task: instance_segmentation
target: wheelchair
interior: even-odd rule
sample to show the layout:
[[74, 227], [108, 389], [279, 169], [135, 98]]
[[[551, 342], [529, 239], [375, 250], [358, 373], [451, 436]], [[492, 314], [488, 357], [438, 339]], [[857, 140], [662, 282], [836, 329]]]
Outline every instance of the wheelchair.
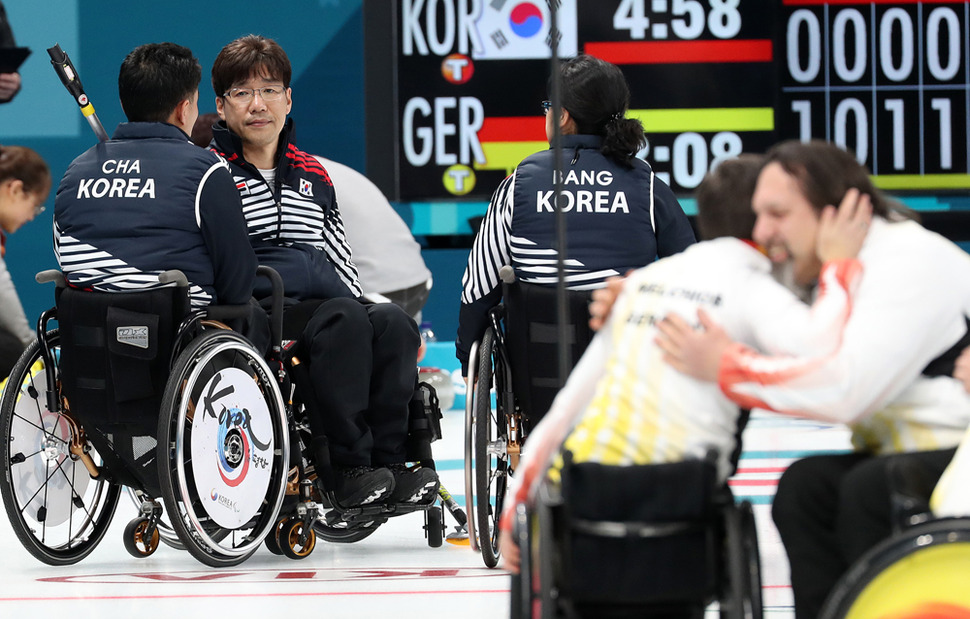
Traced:
[[966, 578], [970, 571], [970, 517], [938, 517], [933, 514], [927, 500], [933, 488], [920, 487], [912, 472], [898, 469], [892, 471], [893, 493], [891, 504], [893, 508], [894, 534], [873, 547], [855, 562], [837, 583], [826, 602], [820, 615], [822, 619], [861, 619], [887, 617], [905, 618], [926, 617], [961, 617], [970, 615], [970, 593], [966, 586]]
[[[27, 348], [9, 378], [0, 403], [0, 460], [4, 469], [0, 484], [4, 506], [18, 539], [35, 558], [50, 565], [74, 564], [89, 555], [104, 538], [125, 486], [141, 512], [124, 530], [125, 548], [135, 557], [151, 556], [161, 542], [185, 549], [202, 563], [216, 567], [236, 565], [250, 556], [275, 526], [285, 490], [289, 442], [287, 415], [274, 371], [248, 340], [218, 321], [243, 317], [248, 307], [212, 307], [190, 312], [185, 276], [175, 270], [159, 275], [159, 282], [173, 286], [122, 294], [84, 291], [68, 287], [59, 271], [39, 273], [38, 282], [56, 282], [56, 307], [43, 313], [38, 322], [38, 339]], [[58, 329], [48, 328], [57, 319]]]
[[[294, 414], [292, 442], [300, 447], [294, 454], [283, 510], [290, 513], [280, 518], [276, 534], [266, 538], [266, 546], [271, 552], [297, 559], [302, 558], [312, 551], [316, 536], [332, 543], [353, 543], [367, 538], [390, 518], [420, 511], [425, 515], [423, 528], [428, 545], [435, 549], [443, 544], [445, 528], [441, 506], [436, 504], [376, 503], [359, 506], [343, 506], [331, 490], [333, 484], [327, 482], [332, 472], [329, 462], [314, 462], [315, 455], [310, 453], [311, 437], [310, 427], [305, 415], [306, 407], [318, 406], [309, 385], [313, 383], [306, 366], [300, 359], [298, 347], [292, 346], [283, 353], [283, 360], [292, 379], [288, 392], [291, 396], [290, 407]], [[435, 468], [430, 444], [441, 438], [441, 412], [434, 388], [423, 382], [417, 384], [409, 406], [409, 431], [406, 445], [407, 461], [424, 467]], [[284, 336], [296, 338], [296, 333], [287, 333], [288, 327], [284, 327]], [[320, 477], [322, 483], [314, 483]]]
[[515, 534], [522, 552], [519, 575], [512, 575], [511, 618], [549, 619], [557, 617], [703, 617], [707, 606], [717, 600], [721, 618], [760, 618], [763, 613], [757, 535], [752, 507], [747, 501], [736, 505], [728, 485], [716, 481], [716, 456], [673, 463], [619, 467], [590, 463], [574, 463], [566, 451], [559, 487], [544, 482], [534, 509], [527, 510], [522, 505], [516, 514]]
[[[502, 511], [509, 475], [513, 473], [529, 433], [549, 409], [560, 386], [558, 360], [557, 289], [517, 282], [511, 266], [505, 266], [499, 271], [503, 281], [503, 302], [489, 311], [489, 323], [481, 340], [471, 345], [468, 367], [469, 385], [475, 385], [466, 401], [465, 422], [465, 484], [469, 538], [472, 548], [480, 551], [487, 567], [496, 567], [499, 558], [497, 521]], [[594, 335], [588, 324], [588, 308], [591, 292], [568, 290], [567, 294], [568, 314], [567, 334], [571, 364], [576, 363]], [[496, 406], [492, 405], [491, 392], [494, 388]]]

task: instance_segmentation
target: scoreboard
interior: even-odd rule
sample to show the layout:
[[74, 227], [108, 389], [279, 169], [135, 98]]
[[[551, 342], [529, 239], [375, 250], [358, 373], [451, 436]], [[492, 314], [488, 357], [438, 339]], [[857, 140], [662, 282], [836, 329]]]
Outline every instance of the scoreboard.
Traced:
[[872, 171], [877, 185], [890, 190], [933, 192], [970, 189], [970, 61], [970, 2], [964, 0], [594, 0], [364, 0], [368, 174], [392, 199], [405, 201], [482, 200], [528, 155], [548, 147], [540, 101], [546, 99], [552, 27], [550, 2], [557, 3], [559, 55], [565, 58], [583, 52], [612, 62], [622, 69], [632, 89], [629, 116], [642, 120], [649, 144], [640, 154], [678, 194], [690, 194], [718, 161], [745, 152], [762, 152], [780, 139], [827, 139], [848, 149]]

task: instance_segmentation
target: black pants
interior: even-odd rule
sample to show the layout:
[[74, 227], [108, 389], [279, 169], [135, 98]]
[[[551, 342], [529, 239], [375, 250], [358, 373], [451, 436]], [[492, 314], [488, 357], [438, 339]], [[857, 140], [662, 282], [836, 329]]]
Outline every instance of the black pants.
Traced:
[[326, 435], [329, 442], [331, 462], [337, 466], [378, 465], [405, 462], [405, 444], [408, 428], [408, 404], [415, 390], [417, 371], [416, 356], [420, 341], [416, 323], [399, 307], [390, 303], [363, 304], [354, 299], [338, 298], [324, 301], [315, 309], [307, 322], [300, 339], [301, 348], [309, 355], [309, 371], [320, 410], [307, 410], [313, 436]]
[[[797, 619], [816, 619], [827, 597], [845, 571], [868, 550], [893, 533], [893, 493], [899, 491], [900, 475], [920, 478], [918, 493], [927, 500], [934, 485], [953, 456], [955, 449], [880, 456], [859, 453], [810, 457], [794, 462], [781, 477], [773, 503], [772, 515], [789, 558]], [[914, 494], [914, 486], [910, 483], [909, 494]]]

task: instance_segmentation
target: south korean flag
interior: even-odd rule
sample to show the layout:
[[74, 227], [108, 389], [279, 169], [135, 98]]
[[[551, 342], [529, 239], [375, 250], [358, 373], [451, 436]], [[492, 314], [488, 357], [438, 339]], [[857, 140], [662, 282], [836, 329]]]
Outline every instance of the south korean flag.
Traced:
[[312, 183], [305, 179], [300, 179], [299, 184], [299, 193], [304, 196], [309, 197], [313, 197], [312, 188]]
[[558, 2], [557, 14], [559, 34], [558, 52], [560, 57], [570, 57], [576, 55], [578, 47], [576, 0], [483, 0], [485, 4], [475, 25], [484, 49], [473, 51], [474, 60], [511, 59], [543, 59], [551, 57], [551, 12], [549, 5], [551, 1]]

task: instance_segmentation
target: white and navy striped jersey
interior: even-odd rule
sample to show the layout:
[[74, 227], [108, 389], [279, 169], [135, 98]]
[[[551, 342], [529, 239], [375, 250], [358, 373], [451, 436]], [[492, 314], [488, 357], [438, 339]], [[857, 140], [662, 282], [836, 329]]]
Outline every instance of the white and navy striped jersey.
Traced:
[[257, 260], [248, 240], [239, 200], [225, 161], [193, 145], [179, 128], [163, 123], [122, 123], [111, 140], [88, 150], [71, 163], [56, 192], [53, 237], [55, 254], [70, 286], [113, 293], [160, 287], [156, 276], [165, 270], [178, 269], [189, 279], [191, 303], [197, 308], [211, 303], [244, 304], [251, 298]]
[[[588, 135], [568, 135], [563, 137], [564, 168], [561, 180], [561, 206], [566, 224], [565, 285], [572, 290], [588, 290], [602, 287], [609, 277], [620, 275], [665, 256], [675, 254], [695, 242], [690, 223], [670, 189], [655, 175], [647, 162], [635, 158], [627, 168], [600, 153], [602, 138]], [[474, 242], [463, 278], [459, 329], [456, 343], [457, 355], [465, 367], [469, 346], [484, 333], [487, 311], [500, 301], [500, 268], [511, 264], [519, 281], [553, 287], [558, 280], [558, 246], [556, 228], [554, 151], [546, 150], [526, 158], [495, 192]]]
[[[228, 161], [242, 201], [242, 207], [250, 239], [260, 263], [275, 268], [282, 276], [287, 297], [298, 299], [312, 299], [342, 297], [359, 297], [362, 292], [329, 174], [317, 158], [300, 150], [288, 141], [292, 125], [291, 119], [284, 127], [276, 170], [259, 170], [243, 159], [239, 140], [221, 124], [214, 128], [213, 148]], [[257, 296], [268, 294], [257, 281]]]

